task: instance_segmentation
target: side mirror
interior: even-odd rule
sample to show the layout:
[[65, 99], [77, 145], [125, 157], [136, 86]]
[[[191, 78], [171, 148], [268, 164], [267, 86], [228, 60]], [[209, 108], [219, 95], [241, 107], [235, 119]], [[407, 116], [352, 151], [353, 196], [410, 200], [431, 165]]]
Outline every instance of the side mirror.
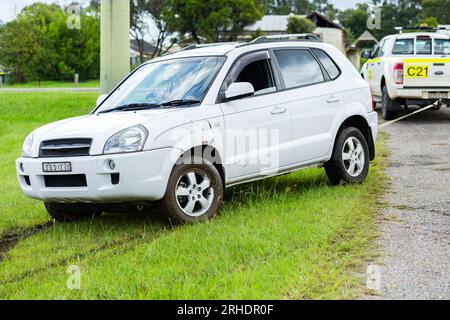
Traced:
[[373, 55], [372, 51], [363, 51], [361, 55], [362, 58], [367, 59], [371, 59]]
[[250, 96], [252, 96], [256, 93], [252, 84], [248, 82], [236, 82], [231, 84], [228, 88], [225, 93], [225, 100], [228, 101], [242, 98]]
[[102, 103], [103, 103], [108, 95], [109, 94], [103, 94], [99, 96], [96, 101], [96, 107], [97, 107]]

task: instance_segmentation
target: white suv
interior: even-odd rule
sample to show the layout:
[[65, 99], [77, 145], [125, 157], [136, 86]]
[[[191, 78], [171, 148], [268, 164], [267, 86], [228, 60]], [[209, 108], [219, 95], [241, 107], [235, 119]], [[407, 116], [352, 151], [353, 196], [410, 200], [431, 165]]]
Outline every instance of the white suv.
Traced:
[[26, 138], [21, 159], [17, 159], [17, 171], [21, 187], [26, 195], [44, 201], [49, 214], [58, 221], [73, 220], [105, 212], [143, 210], [154, 201], [160, 202], [165, 213], [176, 223], [190, 223], [212, 218], [219, 212], [226, 187], [295, 171], [305, 167], [324, 165], [332, 184], [363, 182], [368, 174], [369, 163], [375, 156], [374, 140], [377, 134], [377, 115], [374, 111], [369, 87], [352, 65], [335, 47], [321, 43], [312, 36], [304, 35], [298, 40], [277, 40], [265, 37], [246, 44], [223, 44], [194, 47], [155, 59], [139, 67], [106, 96], [99, 97], [96, 108], [90, 114], [49, 124], [37, 129]]
[[[390, 120], [397, 118], [402, 105], [406, 106], [413, 105], [426, 106], [438, 100], [448, 105], [450, 104], [450, 36], [441, 33], [425, 32], [416, 32], [412, 33], [404, 33], [388, 36], [382, 39], [373, 53], [367, 53], [363, 56], [370, 59], [362, 66], [361, 74], [370, 84], [375, 100], [381, 102], [383, 119]], [[421, 30], [431, 30], [428, 28], [417, 28]]]

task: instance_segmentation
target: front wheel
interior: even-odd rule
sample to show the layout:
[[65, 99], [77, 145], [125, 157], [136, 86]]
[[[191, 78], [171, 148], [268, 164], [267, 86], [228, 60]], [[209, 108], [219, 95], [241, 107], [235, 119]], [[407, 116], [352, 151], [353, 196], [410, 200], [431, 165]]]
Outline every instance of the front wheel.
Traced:
[[330, 182], [334, 185], [349, 183], [363, 183], [365, 180], [368, 174], [370, 163], [368, 143], [361, 131], [353, 127], [349, 127], [340, 132], [335, 144], [332, 157], [325, 165], [325, 169]]
[[219, 212], [223, 201], [224, 189], [222, 180], [218, 171], [212, 164], [205, 160], [195, 161], [191, 164], [176, 164], [170, 176], [165, 196], [162, 200], [162, 205], [163, 209], [171, 221], [176, 224], [182, 224], [200, 222], [214, 218]]

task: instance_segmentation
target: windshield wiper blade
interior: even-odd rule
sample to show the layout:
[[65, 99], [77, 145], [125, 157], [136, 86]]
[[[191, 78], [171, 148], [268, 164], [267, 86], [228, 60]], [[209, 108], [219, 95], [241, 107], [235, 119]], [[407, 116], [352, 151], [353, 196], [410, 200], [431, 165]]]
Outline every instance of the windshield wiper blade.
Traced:
[[201, 102], [200, 100], [188, 99], [180, 99], [176, 100], [173, 100], [161, 103], [160, 105], [166, 107], [174, 107], [179, 106], [196, 104], [200, 104]]
[[120, 106], [107, 110], [99, 112], [99, 114], [120, 111], [129, 111], [142, 110], [160, 107], [161, 106], [160, 104], [152, 103], [131, 103], [133, 104], [129, 104]]

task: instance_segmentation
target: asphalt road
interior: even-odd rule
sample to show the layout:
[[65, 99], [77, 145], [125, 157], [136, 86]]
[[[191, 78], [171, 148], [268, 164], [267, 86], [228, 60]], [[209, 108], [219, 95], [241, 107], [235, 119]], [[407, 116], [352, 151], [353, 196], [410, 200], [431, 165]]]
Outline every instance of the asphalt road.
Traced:
[[[450, 299], [450, 109], [444, 108], [439, 111], [429, 110], [383, 128], [391, 136], [388, 145], [391, 155], [387, 172], [392, 179], [392, 184], [387, 196], [389, 207], [383, 211], [381, 224], [382, 236], [379, 242], [385, 254], [384, 262], [381, 266], [381, 298], [390, 299]], [[404, 114], [418, 109], [412, 109]]]

